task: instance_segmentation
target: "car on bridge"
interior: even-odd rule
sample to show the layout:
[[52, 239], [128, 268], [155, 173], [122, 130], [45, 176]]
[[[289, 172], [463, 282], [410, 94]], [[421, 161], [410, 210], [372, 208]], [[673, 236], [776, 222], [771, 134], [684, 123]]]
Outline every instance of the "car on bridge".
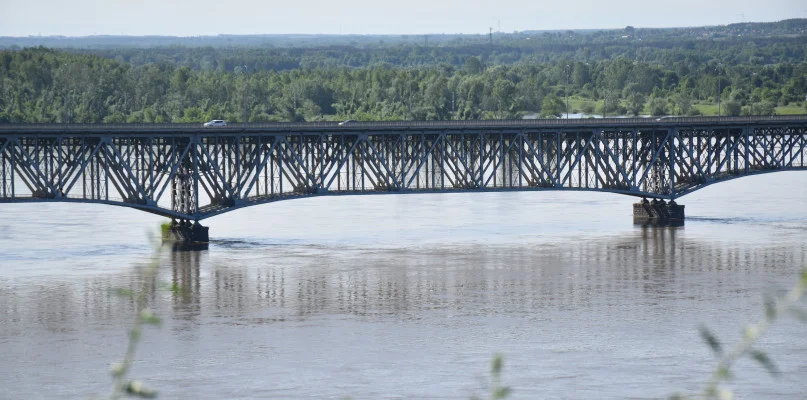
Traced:
[[223, 120], [212, 120], [203, 124], [203, 127], [207, 128], [212, 127], [225, 127], [227, 126], [227, 122]]

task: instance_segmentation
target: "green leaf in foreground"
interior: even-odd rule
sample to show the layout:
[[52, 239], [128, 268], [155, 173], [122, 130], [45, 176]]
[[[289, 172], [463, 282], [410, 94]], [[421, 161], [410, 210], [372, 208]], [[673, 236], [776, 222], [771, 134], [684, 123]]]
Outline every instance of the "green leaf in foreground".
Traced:
[[776, 306], [776, 300], [769, 296], [766, 296], [764, 301], [765, 315], [768, 320], [773, 320], [777, 317]]
[[133, 290], [122, 288], [114, 288], [113, 291], [114, 295], [121, 297], [134, 297], [135, 294]]
[[154, 398], [157, 396], [157, 392], [151, 389], [144, 386], [142, 382], [135, 380], [133, 381], [129, 381], [125, 387], [125, 391], [129, 394], [135, 396], [143, 398]]
[[141, 317], [143, 323], [153, 325], [157, 325], [157, 326], [161, 324], [161, 319], [157, 316], [149, 309], [145, 309], [140, 312], [140, 319]]
[[802, 322], [807, 322], [807, 310], [799, 308], [794, 307], [789, 310], [793, 315], [795, 318]]
[[501, 355], [497, 354], [492, 361], [491, 371], [493, 375], [498, 375], [501, 373], [503, 361]]
[[761, 351], [757, 350], [751, 350], [750, 353], [751, 357], [767, 370], [768, 373], [773, 376], [777, 376], [780, 375], [780, 371], [778, 368], [768, 356], [767, 354]]
[[503, 399], [507, 398], [510, 394], [512, 390], [508, 387], [500, 387], [493, 391], [492, 399]]
[[721, 343], [719, 341], [716, 337], [707, 327], [701, 326], [699, 328], [699, 332], [702, 338], [717, 356], [721, 356], [723, 352]]

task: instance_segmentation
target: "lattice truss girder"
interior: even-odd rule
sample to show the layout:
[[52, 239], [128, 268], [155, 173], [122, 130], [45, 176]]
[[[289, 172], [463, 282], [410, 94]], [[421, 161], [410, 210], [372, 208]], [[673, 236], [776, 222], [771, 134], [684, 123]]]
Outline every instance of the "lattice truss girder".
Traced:
[[246, 205], [305, 195], [373, 192], [535, 189], [585, 189], [670, 198], [674, 198], [720, 180], [766, 171], [806, 168], [807, 136], [804, 128], [702, 128], [610, 129], [557, 131], [524, 129], [496, 132], [482, 130], [323, 134], [313, 133], [279, 134], [96, 135], [0, 136], [0, 201], [43, 199], [115, 202], [164, 215], [197, 219]]

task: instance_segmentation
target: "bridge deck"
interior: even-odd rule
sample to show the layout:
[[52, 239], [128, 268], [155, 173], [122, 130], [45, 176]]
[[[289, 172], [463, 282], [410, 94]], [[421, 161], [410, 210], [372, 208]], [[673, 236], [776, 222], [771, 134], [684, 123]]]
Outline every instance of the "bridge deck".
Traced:
[[0, 124], [0, 135], [5, 134], [68, 133], [139, 134], [181, 133], [190, 134], [229, 133], [233, 134], [276, 133], [285, 134], [291, 132], [322, 133], [371, 132], [378, 135], [397, 134], [401, 131], [455, 131], [502, 130], [528, 128], [558, 130], [585, 130], [618, 128], [627, 129], [653, 128], [662, 129], [674, 128], [687, 129], [710, 127], [733, 127], [753, 125], [782, 126], [807, 123], [807, 115], [785, 115], [781, 116], [706, 117], [618, 118], [556, 119], [482, 120], [434, 121], [379, 121], [357, 122], [341, 125], [337, 122], [261, 123], [232, 123], [227, 126], [206, 128], [199, 124], [38, 124]]

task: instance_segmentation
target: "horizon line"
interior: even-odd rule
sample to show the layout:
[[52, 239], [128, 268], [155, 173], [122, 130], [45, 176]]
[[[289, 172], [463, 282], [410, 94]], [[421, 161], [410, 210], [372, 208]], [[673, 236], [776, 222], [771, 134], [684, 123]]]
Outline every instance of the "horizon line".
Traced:
[[[488, 35], [492, 32], [472, 33], [464, 33], [460, 32], [448, 33], [444, 32], [438, 33], [434, 32], [428, 33], [314, 33], [291, 32], [287, 33], [227, 33], [182, 35], [160, 34], [114, 34], [110, 33], [81, 35], [69, 35], [57, 34], [43, 35], [39, 34], [17, 35], [0, 35], [0, 38], [24, 39], [29, 38], [63, 38], [70, 39], [116, 37], [141, 38], [200, 38], [223, 37], [254, 36], [291, 36], [295, 35], [306, 36], [398, 36], [425, 36], [429, 35], [440, 36], [473, 36]], [[561, 32], [570, 31], [574, 32], [581, 31], [608, 31], [623, 30], [629, 26], [639, 30], [644, 29], [682, 29], [723, 27], [732, 25], [777, 23], [796, 20], [807, 20], [807, 18], [787, 18], [774, 21], [743, 21], [724, 24], [683, 26], [669, 26], [657, 27], [649, 26], [645, 27], [632, 25], [616, 28], [571, 28], [549, 29], [536, 29], [516, 30], [508, 32], [502, 31], [493, 31], [492, 34], [518, 34], [528, 32]]]

